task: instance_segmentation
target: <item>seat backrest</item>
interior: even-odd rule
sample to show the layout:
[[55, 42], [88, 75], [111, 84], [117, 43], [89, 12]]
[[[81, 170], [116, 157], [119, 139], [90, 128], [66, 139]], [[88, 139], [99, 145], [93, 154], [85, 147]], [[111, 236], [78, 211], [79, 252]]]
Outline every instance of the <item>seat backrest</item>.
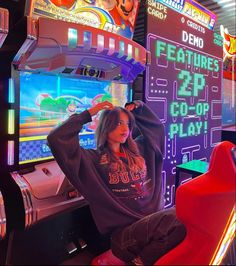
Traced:
[[224, 186], [228, 184], [231, 185], [233, 184], [236, 185], [236, 165], [233, 156], [233, 151], [236, 147], [234, 144], [228, 141], [224, 141], [215, 146], [215, 147], [212, 152], [208, 172], [212, 174], [208, 177], [214, 179], [214, 181], [218, 181], [222, 183]]
[[235, 202], [236, 188], [235, 184], [236, 180], [236, 170], [235, 163], [232, 156], [232, 150], [236, 145], [227, 141], [225, 141], [218, 144], [213, 150], [209, 166], [209, 170], [204, 174], [178, 187], [176, 195], [176, 209], [177, 217], [185, 224], [187, 231], [187, 235], [182, 243], [158, 260], [154, 265], [209, 265], [225, 233], [225, 229], [235, 207]]

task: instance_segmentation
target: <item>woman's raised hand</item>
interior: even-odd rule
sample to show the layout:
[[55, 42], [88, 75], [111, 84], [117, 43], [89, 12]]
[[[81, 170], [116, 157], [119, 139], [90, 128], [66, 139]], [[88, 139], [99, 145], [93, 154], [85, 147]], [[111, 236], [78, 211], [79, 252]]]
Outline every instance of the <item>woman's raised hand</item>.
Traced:
[[103, 101], [105, 102], [101, 102], [94, 106], [89, 109], [88, 110], [88, 111], [92, 117], [93, 116], [96, 115], [99, 111], [104, 110], [110, 110], [114, 108], [113, 104], [112, 103], [108, 101]]
[[128, 111], [132, 111], [137, 107], [135, 103], [128, 103], [125, 107]]

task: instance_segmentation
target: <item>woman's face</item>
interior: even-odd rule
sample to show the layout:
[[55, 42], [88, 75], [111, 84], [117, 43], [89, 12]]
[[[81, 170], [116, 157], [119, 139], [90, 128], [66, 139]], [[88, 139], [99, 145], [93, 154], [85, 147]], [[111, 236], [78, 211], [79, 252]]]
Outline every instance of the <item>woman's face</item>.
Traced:
[[114, 130], [109, 133], [108, 134], [108, 142], [110, 145], [117, 144], [125, 143], [130, 133], [129, 124], [129, 120], [128, 116], [124, 112], [120, 112], [120, 118], [118, 124]]
[[117, 10], [119, 14], [124, 20], [128, 20], [128, 19], [130, 16], [132, 12], [134, 5], [134, 0], [118, 0], [117, 3]]

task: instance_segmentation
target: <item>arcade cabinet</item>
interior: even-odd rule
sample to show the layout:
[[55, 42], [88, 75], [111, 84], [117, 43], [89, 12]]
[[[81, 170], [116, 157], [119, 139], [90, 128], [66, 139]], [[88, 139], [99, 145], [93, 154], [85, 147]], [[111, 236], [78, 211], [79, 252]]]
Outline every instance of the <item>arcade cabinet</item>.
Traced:
[[[9, 13], [7, 9], [1, 8], [0, 9], [0, 50], [8, 34], [9, 26]], [[0, 187], [0, 240], [4, 238], [6, 234], [6, 216], [5, 212], [4, 201], [1, 191], [2, 187]], [[3, 89], [3, 86], [0, 78], [0, 93]]]
[[[4, 254], [6, 251], [5, 247], [6, 247], [2, 241], [6, 236], [6, 225], [7, 227], [6, 214], [4, 200], [4, 198], [2, 192], [4, 189], [4, 185], [2, 184], [2, 180], [0, 180], [0, 248], [1, 252], [0, 257], [0, 264], [3, 260]], [[8, 34], [9, 28], [9, 14], [8, 10], [4, 8], [0, 8], [0, 51], [3, 44]], [[0, 101], [3, 102], [2, 99], [3, 84], [2, 80], [2, 76], [0, 73]], [[0, 139], [0, 146], [2, 146], [2, 139]], [[1, 150], [0, 153], [0, 157], [4, 156], [3, 155]], [[2, 173], [2, 166], [0, 163], [0, 169]], [[1, 126], [0, 132], [2, 133], [2, 128]]]
[[221, 25], [221, 35], [223, 39], [224, 62], [223, 63], [223, 79], [222, 102], [222, 141], [227, 140], [232, 142], [236, 145], [236, 106], [236, 59], [234, 43], [235, 43], [236, 37], [229, 34], [228, 30]]
[[[145, 48], [128, 38], [120, 26], [115, 24], [113, 17], [99, 1], [72, 1], [70, 6], [60, 6], [57, 1], [21, 1], [20, 5], [22, 16], [9, 34], [10, 38], [6, 40], [6, 46], [13, 42], [14, 53], [6, 59], [12, 68], [5, 75], [4, 89], [6, 96], [4, 100], [4, 113], [7, 117], [5, 128], [3, 135], [4, 156], [0, 159], [4, 169], [6, 191], [4, 199], [8, 210], [7, 214], [10, 218], [9, 239], [6, 263], [21, 264], [49, 263], [56, 264], [63, 260], [63, 245], [67, 247], [69, 254], [87, 245], [79, 236], [83, 228], [76, 228], [83, 224], [90, 223], [84, 215], [88, 215], [88, 204], [82, 195], [69, 182], [55, 161], [45, 139], [51, 130], [75, 112], [81, 112], [101, 101], [108, 100], [115, 105], [123, 105], [132, 98], [132, 83], [138, 74], [144, 70], [147, 62], [147, 52]], [[96, 126], [96, 121], [85, 127], [80, 135], [81, 145], [85, 148], [95, 148], [94, 134]], [[132, 11], [132, 19], [127, 25], [133, 24], [138, 10], [138, 1], [134, 1], [134, 7]], [[7, 7], [13, 17], [14, 6]], [[76, 211], [78, 220], [74, 221], [73, 215]]]
[[[176, 166], [193, 160], [209, 161], [212, 150], [221, 140], [221, 120], [222, 102], [221, 104], [223, 56], [221, 35], [214, 32], [214, 25], [217, 20], [216, 15], [196, 1], [192, 0], [181, 1], [175, 0], [171, 1], [155, 0], [145, 1], [142, 10], [142, 16], [138, 17], [134, 34], [135, 39], [142, 43], [150, 53], [150, 63], [146, 68], [143, 79], [143, 85], [146, 104], [158, 115], [165, 127], [165, 154], [162, 174], [165, 198], [165, 206], [170, 207], [174, 204], [175, 192], [175, 182]], [[187, 175], [181, 175], [181, 183], [185, 182], [191, 177]]]

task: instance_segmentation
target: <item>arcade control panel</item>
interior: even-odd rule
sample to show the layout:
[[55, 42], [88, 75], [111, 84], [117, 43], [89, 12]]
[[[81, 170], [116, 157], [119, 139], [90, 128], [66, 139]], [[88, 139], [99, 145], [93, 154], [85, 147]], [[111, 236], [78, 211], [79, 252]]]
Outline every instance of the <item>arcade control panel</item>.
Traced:
[[70, 211], [83, 206], [87, 205], [87, 203], [83, 196], [73, 187], [64, 174], [56, 162], [55, 160], [50, 162], [44, 163], [36, 165], [33, 169], [14, 172], [11, 173], [12, 177], [18, 185], [21, 191], [23, 199], [25, 211], [25, 227], [27, 228], [48, 217], [60, 213], [64, 211]]

